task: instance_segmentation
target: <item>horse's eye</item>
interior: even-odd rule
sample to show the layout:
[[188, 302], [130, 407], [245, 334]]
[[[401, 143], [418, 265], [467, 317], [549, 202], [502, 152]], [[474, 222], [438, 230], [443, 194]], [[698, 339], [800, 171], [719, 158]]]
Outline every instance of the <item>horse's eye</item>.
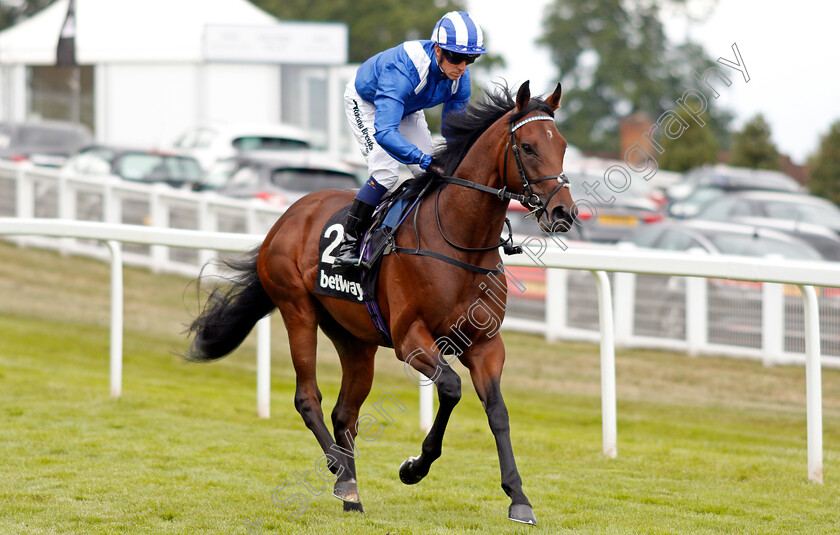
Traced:
[[523, 151], [527, 154], [531, 155], [535, 155], [537, 153], [536, 152], [530, 144], [526, 143], [525, 142], [522, 146]]

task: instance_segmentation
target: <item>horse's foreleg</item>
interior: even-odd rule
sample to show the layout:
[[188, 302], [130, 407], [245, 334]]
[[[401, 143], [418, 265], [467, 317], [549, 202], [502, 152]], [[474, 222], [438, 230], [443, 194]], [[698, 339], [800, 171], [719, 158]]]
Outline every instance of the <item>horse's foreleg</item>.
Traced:
[[505, 357], [503, 344], [497, 335], [494, 340], [480, 348], [472, 348], [470, 355], [463, 360], [468, 367], [477, 393], [485, 408], [490, 428], [495, 438], [500, 464], [502, 488], [512, 501], [509, 510], [509, 519], [518, 522], [535, 525], [536, 521], [531, 505], [522, 489], [522, 482], [515, 461], [510, 436], [509, 416], [501, 393], [500, 380]]
[[432, 380], [437, 388], [439, 400], [439, 408], [432, 426], [422, 444], [421, 453], [418, 457], [411, 457], [402, 463], [399, 472], [401, 481], [406, 484], [415, 484], [422, 480], [428, 473], [433, 462], [441, 456], [443, 436], [451, 414], [461, 397], [461, 381], [457, 373], [445, 362], [441, 362], [437, 357], [438, 352], [431, 335], [424, 325], [418, 322], [411, 327], [401, 343], [399, 356], [413, 368]]

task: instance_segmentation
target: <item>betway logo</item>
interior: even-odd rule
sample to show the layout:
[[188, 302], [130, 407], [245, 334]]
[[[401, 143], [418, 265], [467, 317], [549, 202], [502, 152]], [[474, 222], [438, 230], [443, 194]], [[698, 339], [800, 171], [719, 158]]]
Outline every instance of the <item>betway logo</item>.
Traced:
[[363, 301], [363, 295], [361, 285], [357, 282], [347, 280], [340, 274], [338, 274], [327, 276], [324, 270], [320, 270], [320, 286], [325, 289], [327, 288], [341, 292], [351, 294], [359, 301]]

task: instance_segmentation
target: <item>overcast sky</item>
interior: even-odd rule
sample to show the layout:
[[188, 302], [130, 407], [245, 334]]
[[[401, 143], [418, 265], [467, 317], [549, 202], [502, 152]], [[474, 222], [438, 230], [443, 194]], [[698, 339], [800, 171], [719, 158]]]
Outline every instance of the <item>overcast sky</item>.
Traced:
[[[681, 41], [689, 34], [702, 44], [711, 58], [735, 59], [731, 47], [736, 42], [750, 77], [749, 83], [735, 70], [721, 69], [734, 74], [731, 87], [719, 100], [735, 114], [734, 128], [738, 129], [757, 113], [762, 113], [770, 124], [777, 147], [800, 164], [817, 150], [820, 139], [840, 115], [840, 2], [821, 0], [798, 0], [792, 3], [773, 0], [720, 0], [705, 23], [688, 25], [680, 18], [670, 18], [666, 23], [666, 30], [673, 41]], [[533, 93], [548, 93], [557, 81], [557, 73], [545, 49], [537, 48], [534, 42], [542, 32], [543, 11], [552, 0], [531, 0], [516, 2], [497, 0], [468, 0], [468, 6], [488, 34], [491, 51], [505, 57], [509, 67], [492, 77], [504, 76], [511, 86], [530, 78]]]

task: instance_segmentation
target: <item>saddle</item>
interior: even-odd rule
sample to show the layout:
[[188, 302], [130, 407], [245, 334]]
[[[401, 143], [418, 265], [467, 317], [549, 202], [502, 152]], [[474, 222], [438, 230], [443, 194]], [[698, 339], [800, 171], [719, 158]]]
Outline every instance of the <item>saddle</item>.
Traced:
[[365, 304], [380, 335], [382, 346], [393, 347], [390, 332], [379, 308], [376, 298], [376, 291], [382, 257], [390, 253], [394, 245], [394, 236], [401, 223], [414, 207], [430, 185], [431, 181], [420, 182], [416, 179], [410, 179], [401, 184], [397, 189], [385, 196], [375, 210], [370, 228], [366, 231], [361, 240], [362, 260], [360, 268], [341, 273], [333, 273], [332, 266], [335, 258], [332, 254], [337, 248], [343, 237], [343, 223], [350, 208], [349, 204], [334, 212], [325, 225], [319, 243], [319, 263], [314, 293]]

